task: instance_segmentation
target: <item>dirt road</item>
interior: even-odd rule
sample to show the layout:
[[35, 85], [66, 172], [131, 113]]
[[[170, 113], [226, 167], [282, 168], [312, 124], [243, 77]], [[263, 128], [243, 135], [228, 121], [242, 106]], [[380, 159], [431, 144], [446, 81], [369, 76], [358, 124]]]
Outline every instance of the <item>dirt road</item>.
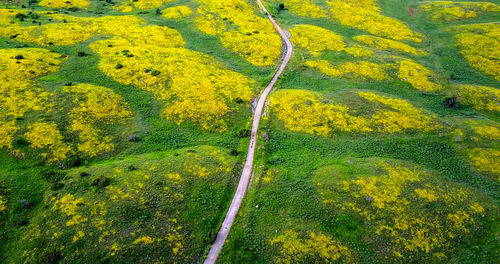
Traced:
[[255, 149], [257, 140], [258, 129], [264, 105], [270, 92], [289, 61], [293, 51], [293, 47], [285, 33], [268, 12], [260, 0], [257, 1], [260, 7], [266, 14], [281, 36], [286, 46], [286, 54], [278, 70], [273, 77], [271, 81], [262, 93], [259, 99], [254, 115], [250, 140], [246, 160], [239, 183], [231, 204], [228, 210], [224, 221], [214, 243], [211, 248], [204, 262], [206, 264], [214, 264], [222, 248], [227, 237], [236, 215], [239, 209], [250, 179], [253, 165]]

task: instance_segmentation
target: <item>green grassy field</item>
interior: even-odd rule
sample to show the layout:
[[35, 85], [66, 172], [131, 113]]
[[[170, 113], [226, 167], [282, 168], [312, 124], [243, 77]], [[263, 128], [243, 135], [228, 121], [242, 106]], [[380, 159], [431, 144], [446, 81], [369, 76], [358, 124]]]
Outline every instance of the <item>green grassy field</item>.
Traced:
[[[63, 111], [70, 111], [71, 100], [60, 91], [66, 83], [87, 83], [110, 88], [127, 102], [134, 116], [125, 126], [102, 127], [114, 137], [115, 148], [113, 152], [91, 158], [77, 154], [68, 161], [60, 164], [48, 165], [38, 157], [38, 153], [30, 150], [28, 142], [21, 137], [14, 142], [14, 146], [26, 152], [26, 158], [16, 159], [7, 151], [2, 151], [0, 179], [1, 195], [7, 199], [7, 209], [0, 214], [1, 229], [0, 258], [7, 263], [35, 262], [52, 263], [50, 257], [64, 255], [64, 262], [71, 261], [125, 262], [134, 259], [142, 263], [150, 260], [185, 263], [201, 259], [214, 239], [219, 225], [230, 202], [248, 140], [245, 135], [240, 136], [240, 131], [249, 128], [250, 106], [246, 102], [226, 118], [230, 123], [228, 131], [221, 133], [201, 130], [198, 125], [188, 122], [179, 125], [161, 116], [161, 104], [149, 93], [133, 86], [119, 83], [107, 76], [98, 68], [99, 56], [89, 48], [89, 44], [108, 37], [98, 36], [74, 45], [43, 47], [68, 57], [59, 71], [37, 78], [44, 90], [56, 93], [51, 100], [66, 110], [42, 114], [28, 113], [16, 122], [22, 126], [38, 120], [53, 120], [62, 127], [67, 126], [70, 121]], [[46, 225], [46, 221], [64, 222], [64, 217], [56, 214], [50, 215], [44, 214], [52, 208], [50, 197], [60, 197], [68, 193], [85, 200], [85, 205], [91, 207], [91, 203], [108, 200], [104, 187], [98, 188], [92, 186], [92, 181], [101, 176], [109, 178], [112, 168], [137, 166], [139, 172], [147, 162], [158, 162], [163, 167], [148, 181], [144, 196], [153, 204], [139, 205], [137, 201], [125, 201], [120, 205], [110, 205], [108, 228], [119, 233], [100, 242], [97, 234], [105, 232], [90, 225], [78, 244], [61, 249], [66, 243], [70, 243], [77, 230], [66, 229], [63, 222], [58, 231]], [[255, 90], [266, 83], [273, 71], [272, 67], [255, 67], [222, 46], [217, 38], [200, 33], [193, 25], [193, 16], [180, 20], [166, 20], [156, 13], [155, 9], [145, 10], [136, 10], [128, 14], [140, 17], [148, 24], [178, 29], [186, 41], [186, 48], [207, 54], [231, 70], [242, 73], [256, 81]], [[228, 156], [230, 171], [221, 173], [215, 168], [207, 168], [210, 172], [210, 180], [199, 182], [192, 176], [181, 185], [170, 182], [162, 174], [177, 167], [182, 176], [187, 172], [181, 166], [189, 160], [183, 154], [191, 150], [209, 160]], [[95, 0], [88, 10], [58, 11], [76, 16], [88, 17], [123, 15], [111, 8], [112, 4]], [[178, 219], [175, 228], [182, 227], [178, 232], [182, 245], [173, 253], [175, 242], [168, 241], [168, 224], [169, 219]], [[41, 47], [35, 44], [21, 42], [3, 36], [0, 40], [0, 48], [9, 49]], [[151, 248], [148, 244], [133, 246], [133, 229], [148, 233], [156, 240]], [[161, 197], [161, 188], [172, 184], [185, 198]], [[44, 233], [40, 238], [27, 240], [34, 228], [40, 228], [41, 232], [63, 232], [58, 239], [50, 239], [52, 235]], [[123, 186], [121, 180], [129, 180], [127, 174], [111, 180], [110, 186]], [[21, 4], [27, 5], [24, 1], [2, 3], [11, 8], [23, 10]], [[48, 170], [62, 177], [54, 180], [42, 178]], [[68, 143], [78, 139], [71, 133], [62, 131]], [[32, 4], [30, 10], [37, 12], [51, 9]], [[216, 155], [200, 146], [209, 145], [221, 153]], [[111, 248], [114, 243], [120, 244], [119, 255]], [[182, 4], [193, 7], [197, 5], [194, 1], [186, 1]], [[83, 209], [86, 218], [91, 219], [89, 208]], [[50, 21], [43, 16], [37, 20], [44, 24]], [[162, 9], [178, 5], [169, 2]], [[21, 23], [31, 26], [31, 18]], [[82, 172], [89, 173], [87, 177], [79, 177]], [[154, 216], [157, 211], [163, 212], [163, 216]], [[78, 52], [84, 52], [86, 56], [78, 56]], [[165, 167], [168, 161], [172, 168]], [[136, 138], [133, 142], [128, 139], [132, 137]]]
[[[374, 91], [404, 99], [419, 107], [435, 113], [444, 125], [442, 130], [429, 133], [414, 132], [397, 135], [369, 135], [335, 134], [332, 139], [287, 131], [272, 113], [262, 128], [270, 137], [261, 143], [265, 151], [260, 158], [260, 165], [241, 213], [220, 258], [222, 263], [326, 263], [324, 255], [306, 247], [309, 232], [328, 234], [340, 243], [352, 250], [350, 258], [343, 256], [335, 260], [339, 262], [372, 263], [402, 262], [421, 263], [447, 262], [452, 263], [494, 263], [498, 256], [498, 181], [477, 172], [468, 162], [467, 149], [485, 144], [497, 149], [499, 140], [485, 140], [481, 142], [467, 138], [458, 139], [452, 131], [463, 126], [465, 119], [494, 124], [499, 121], [496, 112], [478, 111], [464, 104], [454, 110], [443, 104], [444, 99], [451, 95], [450, 84], [463, 83], [474, 83], [498, 88], [499, 82], [471, 67], [456, 48], [452, 33], [446, 30], [453, 25], [470, 24], [498, 21], [498, 13], [487, 14], [474, 18], [447, 23], [431, 23], [423, 14], [416, 11], [413, 17], [408, 14], [408, 8], [416, 8], [418, 1], [378, 1], [384, 15], [400, 19], [425, 36], [425, 41], [414, 46], [429, 52], [427, 57], [412, 57], [439, 75], [445, 91], [435, 94], [422, 94], [408, 84], [398, 80], [379, 82], [334, 79], [301, 65], [311, 56], [300, 47], [296, 47], [294, 59], [281, 79], [277, 89], [303, 89], [315, 91], [350, 106], [358, 104], [348, 93], [363, 90]], [[401, 258], [391, 254], [391, 247], [399, 247], [395, 239], [373, 233], [377, 221], [383, 221], [393, 228], [394, 222], [387, 216], [371, 220], [351, 210], [341, 210], [325, 202], [321, 194], [327, 190], [335, 193], [340, 191], [332, 188], [343, 181], [367, 177], [362, 175], [380, 175], [380, 171], [375, 174], [367, 162], [372, 159], [388, 159], [401, 166], [408, 162], [413, 166], [432, 171], [434, 184], [446, 184], [445, 193], [453, 194], [455, 187], [479, 195], [475, 198], [491, 205], [491, 209], [475, 235], [461, 236], [460, 240], [449, 239], [451, 244], [439, 246], [426, 252], [424, 248], [417, 250], [406, 250]], [[297, 24], [310, 24], [331, 30], [346, 38], [365, 33], [328, 20], [299, 16], [288, 10], [279, 11], [278, 2], [267, 4], [281, 24], [289, 28]], [[431, 215], [440, 215], [453, 206], [444, 204], [419, 208], [418, 201], [410, 200], [415, 212], [432, 211]], [[352, 61], [353, 57], [345, 53], [325, 51], [320, 58], [335, 63]], [[280, 246], [269, 242], [281, 235], [290, 237], [289, 229], [298, 232], [302, 241], [291, 239]], [[332, 198], [339, 203], [356, 200], [338, 194]], [[432, 251], [445, 253], [446, 258], [436, 258]], [[404, 193], [397, 199], [411, 199], [411, 193]], [[379, 62], [383, 58], [371, 57], [367, 61]], [[441, 228], [450, 228], [451, 223], [444, 221]], [[321, 5], [324, 1], [310, 1]], [[316, 186], [319, 180], [323, 188]], [[273, 175], [269, 180], [269, 170]]]
[[[261, 35], [276, 34], [254, 1], [239, 0], [135, 1], [90, 1], [87, 8], [57, 0], [67, 7], [54, 9], [40, 1], [0, 1], [0, 71], [0, 227], [0, 263], [198, 263], [203, 261], [223, 220], [241, 173], [251, 130], [252, 103], [271, 78], [278, 63], [279, 53], [271, 63], [262, 63], [270, 59], [262, 47], [279, 48], [276, 37], [262, 44]], [[497, 5], [497, 11], [455, 11], [446, 6], [431, 9], [442, 17], [433, 18], [421, 6], [427, 2], [413, 0], [305, 1], [263, 1], [282, 28], [292, 32], [296, 25], [313, 25], [340, 35], [342, 48], [328, 47], [330, 39], [315, 39], [299, 44], [298, 36], [292, 34], [294, 55], [272, 92], [261, 125], [252, 181], [217, 263], [495, 263], [499, 257], [499, 171], [500, 132], [498, 109], [499, 76], [485, 66], [486, 56], [493, 65], [498, 65], [499, 1], [486, 1]], [[492, 28], [471, 29], [467, 38], [483, 37], [469, 54], [480, 56], [484, 51], [483, 70], [472, 64], [465, 48], [457, 44], [464, 25], [486, 25]], [[363, 34], [397, 41], [425, 53], [418, 56], [393, 47], [378, 49], [352, 38]], [[166, 19], [161, 14], [180, 5], [193, 12], [177, 19]], [[107, 42], [107, 48], [123, 45], [115, 57], [106, 58], [94, 44]], [[35, 141], [31, 133], [35, 124], [54, 124], [55, 130], [42, 132]], [[97, 90], [77, 97], [67, 89], [80, 89], [89, 84]], [[327, 61], [335, 69], [327, 73], [309, 62]], [[29, 57], [46, 49], [56, 58], [50, 63], [45, 53], [38, 61]], [[169, 116], [166, 109], [177, 102], [186, 102], [176, 109], [181, 114]], [[51, 155], [60, 154], [65, 147], [69, 148], [62, 159], [50, 162]], [[379, 65], [384, 77], [378, 80], [372, 74]], [[404, 73], [404, 61], [419, 69]], [[462, 85], [474, 85], [469, 100]], [[352, 23], [358, 13], [369, 21]], [[323, 46], [316, 57], [311, 54], [315, 45]], [[480, 92], [478, 86], [487, 86], [490, 92]], [[202, 65], [192, 71], [189, 63]], [[364, 71], [358, 62], [370, 65]], [[90, 150], [104, 149], [112, 147], [94, 154]], [[357, 56], [355, 50], [368, 53]], [[250, 47], [258, 44], [261, 50]]]

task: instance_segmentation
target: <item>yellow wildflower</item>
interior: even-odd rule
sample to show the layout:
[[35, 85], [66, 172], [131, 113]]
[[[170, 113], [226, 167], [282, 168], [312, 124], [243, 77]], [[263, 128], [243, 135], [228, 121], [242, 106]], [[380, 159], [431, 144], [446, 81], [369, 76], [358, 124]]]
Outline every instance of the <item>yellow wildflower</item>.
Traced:
[[195, 20], [196, 27], [201, 31], [207, 34], [219, 36], [223, 46], [238, 54], [252, 64], [258, 66], [270, 66], [275, 64], [280, 57], [282, 44], [281, 38], [276, 34], [273, 26], [267, 19], [257, 16], [255, 7], [242, 0], [234, 0], [230, 1], [222, 0], [196, 0], [200, 5], [197, 11], [198, 16]]
[[46, 158], [49, 163], [50, 163], [67, 159], [67, 155], [71, 152], [71, 147], [63, 142], [63, 138], [55, 123], [51, 122], [38, 122], [34, 124], [29, 126], [29, 131], [25, 135], [32, 148], [41, 149], [47, 149], [49, 153], [42, 153], [42, 156]]
[[154, 239], [148, 236], [143, 236], [141, 237], [136, 239], [133, 243], [135, 245], [140, 243], [144, 243], [145, 245], [152, 244], [154, 241]]
[[500, 56], [500, 50], [494, 47], [500, 46], [500, 41], [498, 37], [500, 34], [500, 23], [483, 23], [481, 24], [474, 24], [455, 27], [454, 30], [458, 32], [455, 36], [458, 45], [461, 49], [461, 53], [471, 66], [490, 75], [492, 75], [495, 79], [500, 80], [500, 63], [498, 59]]
[[461, 84], [453, 85], [452, 84], [452, 88], [457, 96], [460, 102], [466, 105], [470, 105], [478, 110], [485, 110], [497, 112], [500, 112], [500, 105], [499, 101], [500, 95], [500, 90], [496, 88], [484, 86], [477, 85]]
[[332, 77], [338, 77], [366, 80], [372, 79], [374, 80], [381, 81], [386, 80], [390, 78], [386, 72], [383, 66], [374, 63], [368, 62], [351, 63], [351, 62], [346, 63], [337, 65], [333, 65], [327, 61], [323, 60], [316, 61], [307, 61], [305, 64], [310, 67], [316, 68], [322, 72], [322, 73]]
[[88, 8], [90, 4], [87, 0], [43, 0], [38, 3], [41, 7], [42, 6], [53, 8], [63, 8], [67, 9], [76, 7], [79, 8], [84, 9], [88, 9]]
[[418, 49], [414, 48], [409, 45], [396, 41], [379, 37], [372, 36], [366, 35], [361, 35], [353, 37], [354, 40], [379, 50], [394, 50], [407, 53], [414, 55], [426, 55], [427, 53]]
[[277, 236], [270, 240], [270, 244], [273, 245], [277, 244], [280, 245], [280, 250], [281, 256], [276, 259], [276, 263], [290, 264], [293, 263], [301, 263], [311, 258], [315, 258], [319, 259], [324, 263], [333, 263], [339, 260], [349, 261], [351, 258], [351, 253], [347, 247], [336, 241], [331, 237], [321, 233], [317, 234], [313, 232], [309, 232], [309, 238], [305, 239], [301, 239], [298, 233], [292, 230], [288, 230], [284, 234]]
[[494, 3], [486, 2], [463, 2], [441, 1], [428, 1], [420, 3], [418, 8], [429, 14], [428, 17], [431, 21], [437, 22], [448, 21], [453, 21], [476, 17], [480, 14], [486, 12], [500, 12], [500, 7]]
[[189, 7], [185, 6], [175, 6], [177, 7], [172, 7], [164, 9], [162, 12], [162, 16], [167, 19], [180, 19], [189, 16], [193, 13], [191, 9]]
[[343, 37], [331, 31], [322, 28], [317, 26], [309, 25], [297, 25], [290, 29], [290, 32], [292, 36], [291, 41], [295, 44], [300, 46], [306, 49], [314, 56], [318, 56], [325, 50], [340, 51], [344, 50], [345, 45], [343, 41]]

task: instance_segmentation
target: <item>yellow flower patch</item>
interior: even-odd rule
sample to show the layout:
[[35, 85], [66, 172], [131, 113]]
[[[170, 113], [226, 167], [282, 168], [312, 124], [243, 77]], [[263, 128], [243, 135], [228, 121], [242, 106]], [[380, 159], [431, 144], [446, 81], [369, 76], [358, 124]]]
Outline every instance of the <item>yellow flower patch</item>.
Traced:
[[476, 202], [470, 205], [470, 209], [472, 209], [472, 211], [478, 214], [483, 214], [485, 213], [485, 209], [478, 203]]
[[162, 6], [167, 3], [173, 2], [173, 0], [130, 0], [130, 1], [134, 6], [135, 8], [140, 9], [149, 9], [158, 8]]
[[435, 76], [433, 72], [427, 68], [421, 65], [410, 59], [403, 59], [397, 63], [398, 71], [398, 76], [401, 80], [409, 83], [416, 89], [423, 92], [436, 92], [442, 89], [442, 86], [433, 81], [433, 79]]
[[19, 128], [16, 124], [15, 120], [7, 121], [4, 119], [0, 119], [0, 147], [3, 148], [12, 148], [12, 143], [14, 139], [15, 134]]
[[337, 65], [333, 65], [327, 61], [323, 60], [319, 60], [317, 61], [308, 61], [304, 64], [310, 67], [316, 68], [324, 74], [332, 77], [341, 78], [346, 78], [360, 80], [372, 80], [381, 81], [390, 79], [390, 76], [386, 73], [385, 66], [369, 62], [362, 62], [352, 63], [350, 62], [342, 64]]
[[[51, 14], [46, 16], [58, 22], [39, 26], [22, 26], [16, 23], [10, 24], [17, 11], [10, 13], [3, 11], [8, 17], [4, 23], [0, 24], [0, 35], [7, 37], [15, 36], [16, 40], [33, 43], [44, 46], [59, 45], [71, 45], [85, 41], [94, 36], [100, 35], [121, 36], [137, 44], [150, 44], [172, 46], [172, 44], [181, 46], [185, 43], [181, 36], [176, 30], [166, 27], [153, 25], [145, 26], [145, 21], [139, 17], [133, 16], [109, 16], [96, 18], [90, 17], [79, 17], [60, 14]], [[0, 10], [1, 15], [3, 10]]]
[[268, 66], [275, 65], [280, 57], [282, 44], [282, 40], [276, 32], [272, 24], [266, 19], [256, 15], [256, 9], [245, 1], [241, 0], [196, 0], [200, 5], [197, 11], [198, 15], [195, 20], [195, 24], [198, 29], [203, 32], [210, 35], [218, 36], [222, 42], [223, 46], [238, 54], [252, 64], [258, 66]]
[[356, 57], [370, 57], [374, 55], [374, 51], [364, 46], [356, 45], [347, 48], [342, 36], [323, 28], [312, 25], [296, 25], [290, 30], [292, 43], [305, 49], [313, 56], [319, 56], [323, 51], [328, 50], [340, 52], [343, 51]]
[[67, 158], [68, 153], [71, 153], [71, 147], [63, 142], [63, 137], [58, 129], [56, 124], [52, 122], [37, 122], [36, 124], [30, 125], [28, 131], [25, 135], [27, 140], [30, 144], [32, 148], [39, 149], [45, 149], [48, 151], [45, 153], [41, 153], [42, 157], [46, 158], [48, 163], [64, 160]]
[[174, 174], [167, 174], [166, 177], [171, 180], [175, 183], [182, 183], [184, 181], [181, 176], [180, 174], [176, 173]]
[[384, 109], [378, 110], [375, 114], [371, 116], [371, 122], [378, 127], [378, 132], [389, 133], [404, 132], [402, 131], [409, 129], [417, 129], [423, 131], [428, 131], [440, 128], [441, 126], [434, 121], [435, 117], [424, 113], [424, 111], [417, 108], [405, 100], [384, 96], [369, 92], [358, 92], [359, 96], [373, 103], [381, 104], [389, 109]]
[[194, 12], [187, 6], [175, 6], [177, 7], [172, 7], [164, 9], [162, 12], [162, 16], [167, 19], [180, 19], [191, 15]]
[[85, 233], [82, 231], [77, 231], [77, 234], [73, 236], [72, 242], [74, 243], [76, 242], [85, 236]]
[[142, 243], [146, 245], [151, 244], [153, 243], [155, 239], [152, 238], [148, 236], [143, 236], [141, 237], [136, 239], [132, 244], [136, 245], [137, 244]]
[[496, 140], [500, 140], [500, 126], [498, 126], [496, 122], [494, 125], [482, 125], [477, 122], [471, 120], [471, 121], [467, 122], [471, 129], [477, 137], [473, 137], [474, 140], [479, 141], [482, 139]]
[[370, 57], [374, 55], [374, 52], [370, 49], [364, 46], [358, 45], [353, 45], [353, 46], [346, 48], [345, 47], [345, 52], [355, 57]]
[[7, 202], [1, 194], [0, 196], [0, 212], [6, 210], [7, 208]]
[[453, 29], [458, 33], [454, 36], [458, 45], [461, 49], [461, 53], [471, 66], [494, 77], [496, 79], [500, 81], [500, 64], [499, 60], [500, 56], [500, 49], [496, 48], [500, 46], [500, 41], [498, 37], [500, 34], [500, 23], [483, 23], [481, 24], [477, 24], [458, 26]]
[[78, 145], [78, 150], [93, 157], [103, 152], [111, 152], [114, 147], [111, 136], [102, 136], [101, 130], [95, 127], [98, 124], [108, 125], [118, 123], [123, 123], [132, 115], [129, 105], [124, 101], [122, 97], [116, 94], [110, 89], [105, 87], [88, 84], [79, 84], [74, 86], [64, 86], [64, 92], [71, 93], [74, 97], [73, 103], [77, 106], [70, 111], [69, 115], [72, 121], [70, 128], [73, 132], [78, 132], [80, 142]]
[[437, 129], [440, 127], [433, 119], [433, 118], [404, 100], [379, 95], [367, 92], [359, 92], [358, 95], [363, 98], [374, 104], [379, 104], [378, 110], [371, 116], [357, 116], [352, 114], [356, 111], [342, 104], [323, 103], [325, 100], [320, 94], [303, 90], [281, 90], [272, 94], [269, 105], [272, 112], [283, 124], [289, 130], [328, 137], [337, 132], [350, 132], [361, 133], [377, 131], [383, 133], [399, 133], [411, 129], [426, 131]]
[[82, 216], [78, 209], [78, 207], [84, 204], [83, 198], [75, 198], [75, 196], [71, 194], [66, 194], [59, 199], [55, 201], [51, 209], [53, 211], [59, 211], [65, 215], [72, 218], [66, 222], [66, 226], [71, 226], [80, 224], [87, 221], [89, 219]]
[[134, 8], [142, 10], [147, 9], [161, 8], [164, 4], [169, 3], [174, 1], [172, 0], [122, 0], [121, 4], [119, 5], [113, 5], [113, 9], [126, 13], [131, 12], [135, 9]]
[[[52, 14], [50, 18], [60, 21], [64, 20], [68, 23], [47, 24], [46, 28], [38, 29], [44, 31], [53, 30], [51, 34], [41, 34], [37, 31], [29, 32], [33, 28], [19, 27], [4, 34], [19, 32], [17, 38], [20, 40], [33, 42], [44, 45], [66, 45], [78, 43], [96, 35], [122, 36], [123, 37], [94, 43], [90, 46], [103, 57], [98, 65], [105, 73], [122, 83], [135, 85], [154, 94], [156, 98], [166, 104], [163, 114], [165, 118], [180, 124], [188, 120], [199, 123], [203, 129], [215, 131], [227, 131], [227, 125], [223, 118], [237, 107], [235, 100], [249, 101], [253, 96], [253, 81], [240, 74], [230, 71], [210, 57], [182, 48], [185, 42], [176, 30], [159, 26], [142, 26], [145, 22], [138, 17], [130, 16], [91, 18], [76, 17], [57, 14]], [[102, 131], [95, 126], [81, 120], [73, 115], [70, 130], [78, 133], [79, 141], [78, 150], [92, 157], [102, 153], [112, 151], [114, 147], [110, 136], [104, 136]], [[17, 128], [14, 122], [1, 122], [0, 134], [4, 135], [2, 145], [12, 141], [12, 136]], [[66, 38], [64, 31], [72, 37]], [[12, 17], [16, 14], [8, 14]]]
[[484, 110], [496, 112], [500, 112], [500, 105], [499, 101], [500, 95], [500, 90], [496, 88], [484, 86], [477, 85], [461, 84], [456, 85], [452, 85], [452, 88], [459, 99], [460, 103], [471, 106], [478, 110]]
[[281, 1], [289, 11], [300, 16], [302, 16], [314, 18], [326, 18], [328, 13], [319, 6], [313, 3], [313, 1], [309, 0], [284, 0], [282, 1]]
[[[201, 53], [182, 48], [161, 47], [150, 45], [136, 45], [122, 38], [115, 38], [110, 40], [97, 41], [89, 46], [101, 57], [99, 67], [103, 72], [119, 82], [125, 84], [132, 84], [153, 94], [160, 101], [166, 104], [163, 114], [168, 120], [172, 120], [179, 124], [189, 120], [200, 124], [203, 129], [218, 131], [224, 131], [228, 128], [223, 118], [228, 113], [234, 109], [234, 101], [237, 97], [247, 102], [253, 97], [252, 87], [253, 81], [238, 73], [229, 70], [212, 58]], [[176, 46], [177, 43], [171, 43], [170, 46]]]
[[317, 26], [311, 25], [297, 25], [290, 29], [290, 32], [292, 36], [291, 40], [293, 44], [300, 46], [304, 48], [310, 53], [314, 56], [318, 56], [325, 50], [340, 51], [344, 50], [345, 46], [343, 39], [343, 37], [333, 32], [323, 28]]
[[[228, 166], [227, 160], [223, 159], [218, 160], [225, 166], [221, 166], [214, 170], [211, 170], [202, 164], [202, 156], [198, 154], [194, 153], [188, 153], [188, 158], [183, 164], [183, 168], [184, 172], [188, 174], [196, 177], [201, 179], [205, 179], [214, 175], [214, 174], [221, 173], [229, 172], [231, 170]], [[214, 152], [213, 155], [220, 155], [220, 152]]]
[[364, 132], [371, 131], [368, 120], [364, 118], [351, 115], [348, 106], [331, 104], [325, 104], [321, 102], [322, 98], [318, 93], [302, 90], [281, 90], [272, 94], [270, 101], [269, 106], [273, 113], [283, 124], [289, 130], [328, 137], [333, 131], [358, 132]]
[[[358, 168], [353, 179], [341, 180], [332, 184], [330, 178], [335, 176], [318, 172], [314, 180], [321, 195], [325, 206], [355, 214], [365, 219], [366, 227], [365, 238], [374, 241], [378, 241], [382, 258], [386, 261], [390, 259], [403, 261], [416, 258], [432, 260], [437, 256], [447, 258], [453, 255], [450, 246], [455, 245], [457, 237], [460, 241], [468, 234], [481, 227], [480, 222], [485, 210], [477, 201], [479, 197], [461, 186], [434, 180], [436, 176], [420, 168], [394, 165], [390, 162], [369, 160], [366, 168]], [[436, 203], [444, 204], [444, 206], [428, 206]], [[362, 160], [358, 166], [365, 166], [366, 161]], [[392, 250], [385, 250], [388, 246]]]
[[367, 35], [361, 35], [353, 37], [354, 40], [374, 48], [380, 50], [394, 50], [407, 53], [414, 55], [427, 55], [427, 53], [421, 50], [414, 48], [409, 45], [396, 41], [384, 38]]
[[130, 106], [123, 100], [123, 98], [115, 93], [110, 89], [105, 87], [88, 84], [79, 84], [77, 85], [64, 87], [64, 92], [75, 94], [74, 103], [79, 106], [70, 112], [70, 116], [83, 122], [89, 123], [102, 122], [107, 122], [111, 123], [116, 122], [121, 122], [125, 119], [131, 116]]
[[133, 11], [134, 9], [132, 5], [130, 3], [124, 2], [123, 4], [119, 5], [113, 5], [112, 7], [113, 9], [124, 13], [128, 13]]
[[[197, 193], [188, 186], [204, 185], [208, 188], [226, 188], [222, 183], [230, 179], [232, 170], [237, 158], [230, 156], [227, 149], [205, 146], [198, 146], [187, 149], [179, 149], [174, 152], [160, 152], [135, 156], [131, 159], [110, 162], [69, 170], [67, 180], [63, 180], [64, 187], [56, 192], [48, 192], [44, 197], [44, 206], [50, 208], [34, 215], [22, 239], [25, 250], [34, 250], [41, 243], [51, 243], [53, 248], [66, 247], [60, 249], [67, 259], [79, 257], [79, 252], [68, 246], [71, 242], [79, 243], [79, 248], [83, 251], [110, 256], [117, 262], [127, 262], [129, 255], [125, 252], [134, 252], [147, 253], [151, 260], [161, 260], [168, 250], [170, 260], [180, 263], [188, 263], [192, 257], [189, 253], [188, 249], [197, 244], [192, 241], [193, 229], [192, 224], [181, 216], [186, 212], [183, 206]], [[204, 167], [211, 178], [202, 178], [188, 172], [184, 169], [196, 166]], [[25, 254], [22, 259], [28, 263], [35, 263], [39, 255]], [[75, 180], [80, 178], [83, 171], [88, 173], [87, 184]], [[206, 197], [207, 202], [219, 203], [220, 197]], [[94, 184], [90, 184], [102, 179], [107, 179], [108, 183]], [[88, 191], [77, 191], [83, 184]], [[185, 195], [189, 197], [186, 201]]]
[[460, 20], [464, 19], [477, 17], [479, 14], [487, 12], [500, 12], [500, 7], [494, 3], [486, 2], [463, 2], [441, 1], [427, 1], [420, 4], [418, 8], [428, 14], [427, 16], [431, 21], [438, 22], [447, 21], [445, 22]]
[[0, 10], [0, 15], [5, 17], [0, 21], [0, 34], [1, 36], [14, 38], [19, 41], [35, 43], [39, 45], [49, 46], [50, 45], [70, 45], [84, 41], [91, 37], [92, 35], [86, 28], [74, 23], [56, 23], [46, 24], [39, 26], [22, 26], [14, 22], [13, 17], [18, 13], [24, 13], [24, 11], [16, 10]]
[[292, 230], [288, 230], [283, 234], [275, 237], [270, 240], [270, 245], [279, 245], [280, 251], [280, 256], [275, 259], [276, 263], [288, 264], [297, 263], [303, 263], [313, 259], [320, 261], [323, 263], [334, 263], [338, 261], [344, 261], [349, 262], [351, 259], [351, 253], [349, 249], [341, 243], [335, 240], [330, 236], [320, 233], [317, 234], [313, 232], [309, 232], [309, 238], [305, 239], [301, 238], [299, 233]]
[[42, 90], [32, 79], [58, 70], [64, 60], [60, 54], [54, 53], [44, 49], [28, 48], [26, 49], [0, 49], [0, 148], [11, 148], [16, 133], [19, 128], [16, 124], [15, 118], [23, 117], [28, 111], [41, 111], [50, 106], [47, 101], [50, 94]]
[[38, 3], [41, 6], [43, 6], [51, 8], [64, 8], [66, 9], [75, 7], [83, 9], [88, 9], [88, 8], [90, 4], [87, 0], [43, 0]]
[[347, 1], [343, 0], [331, 0], [326, 2], [330, 9], [330, 15], [342, 24], [348, 26], [369, 32], [370, 33], [377, 36], [389, 38], [396, 40], [408, 40], [416, 42], [422, 42], [422, 35], [414, 32], [406, 25], [400, 21], [393, 18], [387, 17], [380, 14], [380, 10], [374, 1], [359, 1], [351, 0]]
[[414, 189], [415, 192], [420, 198], [425, 199], [431, 202], [438, 200], [438, 196], [435, 195], [434, 191], [425, 189]]
[[273, 170], [269, 169], [264, 173], [262, 175], [262, 179], [264, 183], [268, 183], [271, 182], [274, 177], [275, 172]]
[[500, 180], [500, 168], [499, 164], [500, 156], [500, 150], [489, 148], [475, 148], [470, 150], [469, 150], [468, 154], [472, 164], [479, 172], [496, 177], [496, 180]]

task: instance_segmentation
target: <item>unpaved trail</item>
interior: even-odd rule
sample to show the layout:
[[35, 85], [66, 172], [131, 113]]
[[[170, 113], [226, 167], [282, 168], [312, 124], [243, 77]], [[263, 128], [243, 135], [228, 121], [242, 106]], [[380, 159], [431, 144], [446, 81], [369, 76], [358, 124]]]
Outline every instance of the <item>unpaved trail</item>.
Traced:
[[271, 81], [262, 93], [259, 99], [254, 115], [251, 134], [246, 160], [237, 189], [222, 225], [217, 235], [216, 239], [209, 252], [203, 264], [214, 264], [223, 246], [240, 206], [248, 185], [252, 170], [258, 130], [259, 125], [262, 113], [267, 97], [288, 63], [293, 51], [293, 47], [285, 33], [268, 12], [260, 0], [257, 1], [260, 7], [266, 14], [281, 36], [286, 45], [286, 54], [278, 70], [273, 77]]

